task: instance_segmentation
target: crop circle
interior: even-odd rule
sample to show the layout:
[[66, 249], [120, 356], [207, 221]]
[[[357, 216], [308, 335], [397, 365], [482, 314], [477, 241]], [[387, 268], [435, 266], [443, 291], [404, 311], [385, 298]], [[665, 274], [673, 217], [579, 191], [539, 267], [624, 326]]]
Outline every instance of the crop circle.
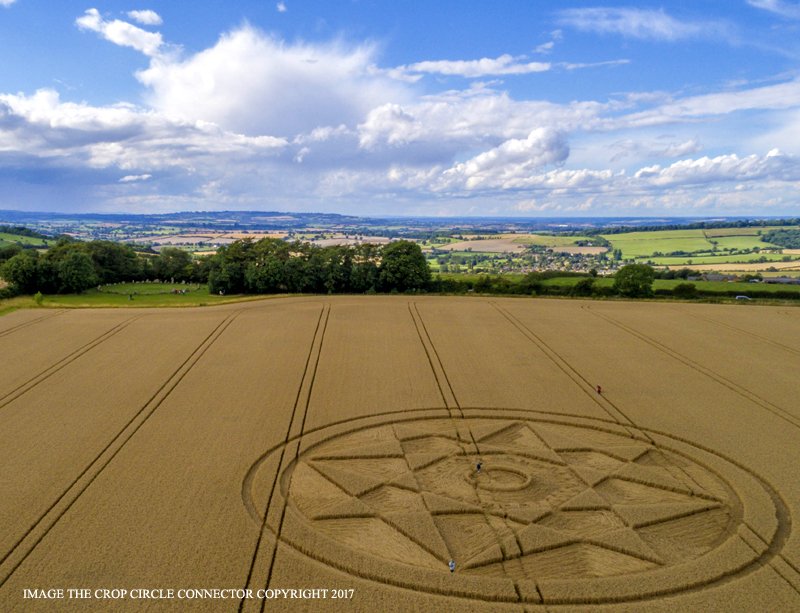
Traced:
[[[509, 417], [507, 411], [473, 410], [468, 417], [406, 419], [344, 431], [319, 432], [279, 477], [288, 521], [279, 539], [302, 552], [340, 570], [372, 580], [442, 594], [499, 601], [541, 603], [594, 603], [632, 601], [701, 588], [748, 573], [781, 548], [789, 525], [787, 511], [770, 487], [751, 471], [711, 451], [669, 436], [607, 423], [550, 416]], [[447, 563], [456, 561], [456, 572], [451, 575]]]

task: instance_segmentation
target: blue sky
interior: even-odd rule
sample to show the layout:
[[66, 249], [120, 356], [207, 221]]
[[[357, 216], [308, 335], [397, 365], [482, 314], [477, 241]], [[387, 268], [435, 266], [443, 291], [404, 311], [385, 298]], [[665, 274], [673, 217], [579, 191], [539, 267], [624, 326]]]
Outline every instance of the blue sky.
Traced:
[[24, 210], [129, 212], [242, 209], [337, 212], [368, 215], [507, 215], [528, 216], [799, 215], [800, 209], [800, 3], [796, 0], [746, 0], [644, 3], [609, 3], [509, 0], [502, 2], [277, 1], [103, 2], [0, 0], [0, 208]]

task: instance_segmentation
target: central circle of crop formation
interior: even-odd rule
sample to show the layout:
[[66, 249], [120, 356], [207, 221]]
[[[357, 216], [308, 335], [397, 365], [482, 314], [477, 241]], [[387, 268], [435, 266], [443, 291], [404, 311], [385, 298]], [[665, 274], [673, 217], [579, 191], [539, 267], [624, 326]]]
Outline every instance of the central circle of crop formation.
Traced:
[[519, 491], [528, 488], [532, 480], [532, 476], [517, 468], [500, 465], [493, 465], [489, 468], [481, 471], [477, 470], [470, 472], [467, 477], [468, 482], [478, 489], [490, 491]]
[[[332, 434], [318, 433], [281, 476], [281, 490], [288, 509], [281, 540], [319, 561], [364, 578], [418, 590], [501, 602], [560, 603], [591, 603], [633, 601], [662, 594], [700, 589], [750, 572], [782, 546], [788, 514], [768, 485], [755, 474], [715, 453], [665, 435], [561, 417], [514, 418], [487, 408], [463, 418], [408, 419]], [[447, 562], [456, 562], [456, 572], [451, 575]]]

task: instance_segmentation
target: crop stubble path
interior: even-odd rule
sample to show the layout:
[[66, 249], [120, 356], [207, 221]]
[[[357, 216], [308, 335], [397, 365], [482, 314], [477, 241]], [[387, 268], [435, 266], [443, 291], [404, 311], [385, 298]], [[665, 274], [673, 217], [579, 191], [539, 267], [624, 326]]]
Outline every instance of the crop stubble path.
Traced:
[[[143, 315], [137, 315], [124, 320], [78, 348], [63, 358], [57, 361], [0, 397], [0, 410], [71, 363], [117, 334]], [[45, 318], [41, 318], [32, 323], [38, 322]]]
[[[54, 525], [65, 515], [78, 499], [95, 480], [159, 407], [196, 363], [217, 340], [241, 312], [238, 308], [225, 317], [172, 373], [122, 428], [85, 467], [69, 485], [38, 518], [8, 552], [0, 560], [0, 589], [4, 585], [30, 554], [47, 535]], [[126, 326], [135, 318], [123, 322]], [[115, 333], [120, 331], [116, 328], [111, 331]]]
[[800, 355], [800, 350], [760, 334], [758, 334], [734, 325], [720, 321], [717, 319], [695, 313], [688, 310], [674, 307], [681, 315], [687, 315], [697, 319], [711, 323], [734, 331], [741, 334], [754, 338], [794, 354]]
[[27, 321], [21, 323], [0, 331], [0, 337], [2, 337], [13, 333], [20, 329], [36, 324], [44, 320], [68, 312], [65, 310], [55, 310], [55, 312], [46, 314], [40, 317]]
[[[48, 378], [80, 357], [117, 334], [142, 315], [126, 318], [121, 322], [42, 371], [10, 391], [0, 398], [0, 410], [44, 381]], [[6, 561], [32, 532], [43, 519], [67, 494], [75, 484], [91, 467], [92, 461], [66, 489], [39, 517], [0, 559], [0, 587], [24, 560], [28, 553], [38, 544], [38, 540], [10, 571], [7, 576], [3, 576], [3, 566]], [[42, 317], [28, 323], [37, 323], [49, 317]]]
[[795, 416], [785, 409], [777, 405], [709, 368], [698, 363], [682, 353], [669, 347], [640, 331], [628, 326], [608, 315], [600, 313], [588, 306], [583, 306], [585, 310], [600, 319], [635, 337], [708, 378], [723, 386], [756, 405], [785, 421], [796, 428], [800, 428], [800, 419]]
[[[259, 579], [254, 573], [262, 568], [258, 561], [265, 560], [266, 577], [263, 581], [263, 587], [268, 588], [271, 580], [286, 511], [287, 500], [283, 500], [276, 512], [279, 516], [273, 539], [265, 542], [264, 537], [270, 529], [268, 524], [274, 495], [280, 480], [281, 471], [298, 457], [300, 450], [300, 442], [304, 432], [310, 397], [313, 389], [316, 372], [318, 366], [331, 309], [330, 302], [320, 306], [320, 311], [298, 388], [281, 449], [276, 472], [265, 507], [258, 537], [251, 558], [250, 568], [244, 585], [245, 589], [251, 588], [251, 584]], [[250, 488], [256, 467], [260, 464], [262, 457], [253, 464], [243, 483], [243, 498], [247, 501], [244, 493]], [[248, 602], [246, 597], [239, 601], [238, 611], [242, 612]], [[260, 610], [263, 611], [266, 600], [260, 602]], [[294, 449], [287, 453], [290, 444]], [[291, 434], [297, 429], [296, 436]]]

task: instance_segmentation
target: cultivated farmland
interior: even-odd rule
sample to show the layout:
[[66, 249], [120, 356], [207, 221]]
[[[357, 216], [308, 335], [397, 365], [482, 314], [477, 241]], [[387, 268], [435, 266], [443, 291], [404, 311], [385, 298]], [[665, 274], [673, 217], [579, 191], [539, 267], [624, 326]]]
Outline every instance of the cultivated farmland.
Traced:
[[[406, 296], [287, 298], [187, 309], [23, 310], [0, 317], [0, 611], [509, 611], [683, 611], [800, 610], [800, 537], [794, 528], [800, 515], [800, 381], [800, 310], [786, 307]], [[250, 589], [254, 597], [134, 599], [130, 589]], [[56, 588], [128, 589], [120, 599], [25, 599], [24, 590]], [[262, 599], [257, 592], [282, 588], [342, 590], [324, 600]]]

